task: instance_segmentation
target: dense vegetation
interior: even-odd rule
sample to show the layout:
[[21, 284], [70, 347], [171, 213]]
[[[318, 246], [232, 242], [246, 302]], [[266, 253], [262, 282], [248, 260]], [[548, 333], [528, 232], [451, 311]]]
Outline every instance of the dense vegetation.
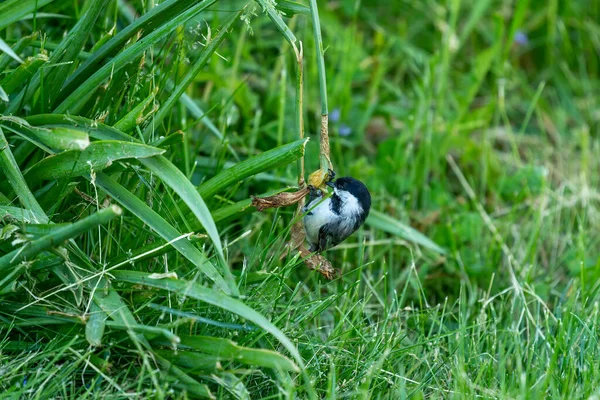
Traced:
[[[3, 398], [391, 398], [597, 398], [600, 363], [598, 340], [600, 257], [599, 171], [600, 165], [600, 1], [321, 1], [316, 15], [313, 1], [171, 0], [0, 0], [0, 390]], [[321, 113], [328, 110], [332, 161], [339, 176], [350, 175], [365, 181], [373, 196], [373, 211], [362, 230], [325, 255], [343, 274], [330, 282], [307, 268], [296, 252], [287, 253], [295, 207], [256, 212], [249, 198], [296, 188], [299, 160], [304, 158], [307, 174], [320, 166], [319, 137]], [[303, 48], [303, 101], [299, 103], [298, 62], [299, 49]], [[318, 53], [319, 21], [325, 64], [320, 67]], [[300, 138], [300, 120], [309, 143]]]

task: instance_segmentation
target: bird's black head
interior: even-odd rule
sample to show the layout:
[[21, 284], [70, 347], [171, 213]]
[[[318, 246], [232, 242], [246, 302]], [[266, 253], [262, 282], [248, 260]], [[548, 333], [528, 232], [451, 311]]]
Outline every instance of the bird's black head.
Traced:
[[336, 180], [331, 186], [339, 190], [346, 191], [355, 196], [365, 212], [367, 215], [371, 206], [371, 197], [369, 192], [365, 185], [360, 181], [351, 177], [341, 177]]

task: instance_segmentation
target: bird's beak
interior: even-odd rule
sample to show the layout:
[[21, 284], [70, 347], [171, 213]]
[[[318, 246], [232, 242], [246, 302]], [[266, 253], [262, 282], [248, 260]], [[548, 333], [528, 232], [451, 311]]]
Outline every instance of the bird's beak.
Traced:
[[335, 184], [331, 181], [330, 181], [325, 184], [333, 189], [335, 189]]

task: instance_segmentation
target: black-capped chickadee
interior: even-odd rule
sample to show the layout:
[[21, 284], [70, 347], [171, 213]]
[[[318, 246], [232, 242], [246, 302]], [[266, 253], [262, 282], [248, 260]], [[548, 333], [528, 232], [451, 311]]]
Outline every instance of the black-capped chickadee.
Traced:
[[331, 180], [325, 184], [333, 188], [333, 194], [323, 200], [323, 192], [311, 186], [308, 203], [303, 209], [305, 214], [304, 223], [307, 239], [310, 245], [310, 252], [321, 252], [339, 244], [353, 233], [363, 224], [367, 217], [371, 206], [371, 196], [365, 185], [360, 181], [351, 177], [340, 177], [335, 182]]

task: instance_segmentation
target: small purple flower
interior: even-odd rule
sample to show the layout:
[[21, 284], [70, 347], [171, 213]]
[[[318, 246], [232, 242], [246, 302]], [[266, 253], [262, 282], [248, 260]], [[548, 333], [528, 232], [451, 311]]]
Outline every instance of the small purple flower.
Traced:
[[530, 42], [529, 41], [527, 34], [520, 30], [516, 32], [514, 38], [514, 43], [518, 44], [519, 45], [526, 45]]
[[340, 136], [345, 137], [349, 136], [352, 132], [352, 129], [348, 126], [347, 125], [342, 123], [339, 128], [339, 132], [338, 132]]
[[341, 114], [341, 112], [339, 108], [334, 108], [329, 115], [329, 118], [331, 122], [335, 122], [334, 123], [339, 121]]

